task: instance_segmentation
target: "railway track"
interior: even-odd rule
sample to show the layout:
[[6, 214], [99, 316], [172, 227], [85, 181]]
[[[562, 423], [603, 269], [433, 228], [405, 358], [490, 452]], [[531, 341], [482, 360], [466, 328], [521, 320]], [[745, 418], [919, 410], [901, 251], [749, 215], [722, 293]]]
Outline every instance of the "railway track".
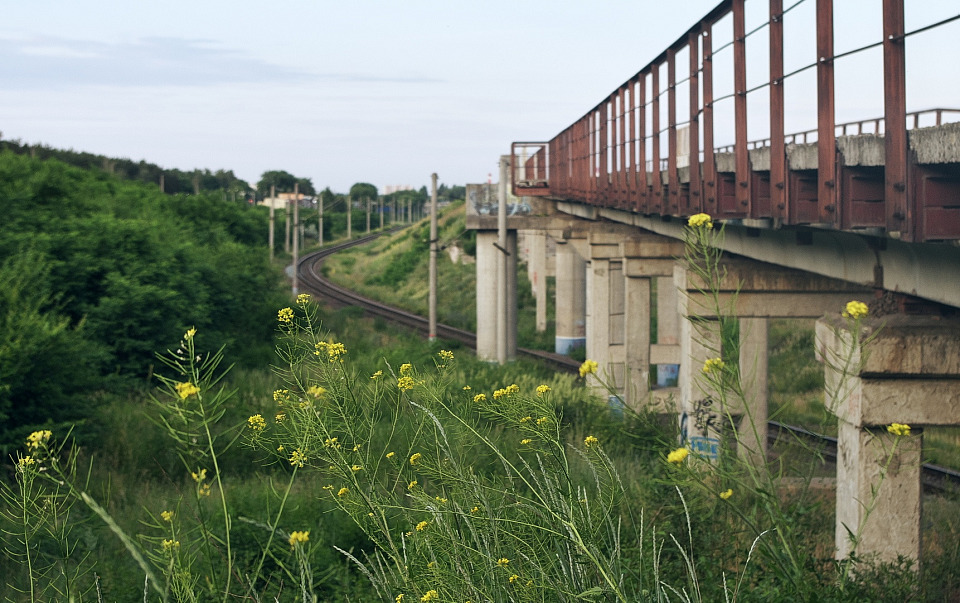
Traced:
[[[305, 291], [341, 306], [358, 306], [367, 313], [404, 326], [424, 335], [428, 335], [429, 319], [360, 295], [331, 281], [323, 276], [321, 269], [324, 259], [340, 251], [370, 242], [385, 234], [392, 234], [403, 227], [395, 227], [384, 231], [371, 234], [308, 254], [300, 259], [297, 267], [301, 290]], [[812, 432], [802, 428], [773, 421], [769, 421], [768, 438], [771, 444], [785, 438], [793, 438], [819, 447], [825, 460], [836, 463], [837, 449], [837, 439]], [[925, 490], [932, 492], [960, 492], [960, 472], [932, 464], [923, 464], [922, 481]], [[543, 361], [560, 371], [576, 373], [581, 363], [566, 356], [544, 351], [520, 348], [517, 353]], [[456, 341], [472, 349], [476, 350], [476, 335], [469, 331], [437, 323], [437, 336], [444, 339]]]

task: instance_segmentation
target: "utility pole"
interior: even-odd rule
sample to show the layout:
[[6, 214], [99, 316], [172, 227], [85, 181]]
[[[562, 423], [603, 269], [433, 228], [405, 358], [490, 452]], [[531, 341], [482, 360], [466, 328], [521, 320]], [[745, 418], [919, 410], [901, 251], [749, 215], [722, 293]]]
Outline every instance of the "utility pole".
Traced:
[[294, 297], [298, 295], [298, 277], [299, 235], [300, 226], [299, 219], [299, 184], [295, 182], [294, 195], [294, 222], [293, 253], [293, 261], [292, 293]]
[[323, 197], [322, 193], [317, 197], [318, 209], [318, 244], [321, 248], [324, 242], [323, 239], [323, 228], [324, 224], [323, 213], [324, 210], [323, 205]]
[[268, 234], [269, 256], [272, 263], [274, 257], [275, 235], [275, 209], [274, 205], [275, 187], [271, 185], [269, 205], [269, 229]]
[[383, 230], [384, 224], [384, 210], [382, 197], [378, 197], [377, 204], [379, 216], [379, 222], [380, 230]]
[[347, 239], [350, 240], [352, 239], [352, 198], [348, 195], [346, 199], [347, 209]]
[[432, 188], [430, 211], [430, 245], [429, 268], [429, 284], [428, 311], [429, 320], [428, 341], [433, 343], [436, 339], [437, 325], [437, 254], [438, 250], [437, 215], [437, 173], [431, 174]]
[[365, 200], [366, 200], [366, 233], [369, 234], [371, 226], [371, 200], [368, 196]]
[[499, 364], [504, 365], [507, 361], [507, 305], [508, 301], [507, 286], [507, 271], [508, 267], [507, 248], [507, 214], [506, 209], [508, 168], [506, 158], [501, 157], [499, 166], [500, 178], [498, 189], [498, 246], [500, 253], [498, 260], [497, 271], [497, 358]]
[[289, 199], [285, 203], [286, 218], [285, 223], [285, 232], [284, 253], [290, 253], [291, 227], [291, 209]]

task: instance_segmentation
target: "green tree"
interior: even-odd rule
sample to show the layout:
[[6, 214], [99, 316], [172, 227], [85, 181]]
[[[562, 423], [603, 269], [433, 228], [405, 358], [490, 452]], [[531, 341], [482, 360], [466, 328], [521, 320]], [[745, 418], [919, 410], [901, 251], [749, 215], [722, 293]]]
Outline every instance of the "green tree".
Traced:
[[364, 199], [376, 200], [378, 196], [378, 190], [374, 185], [367, 183], [360, 182], [355, 184], [350, 188], [349, 195], [351, 200], [356, 201]]
[[293, 193], [295, 185], [299, 185], [299, 192], [306, 195], [312, 195], [316, 192], [311, 180], [307, 178], [299, 178], [283, 170], [271, 170], [263, 173], [257, 184], [257, 190], [260, 195], [265, 196], [269, 194], [271, 186], [275, 186], [278, 193], [282, 192]]

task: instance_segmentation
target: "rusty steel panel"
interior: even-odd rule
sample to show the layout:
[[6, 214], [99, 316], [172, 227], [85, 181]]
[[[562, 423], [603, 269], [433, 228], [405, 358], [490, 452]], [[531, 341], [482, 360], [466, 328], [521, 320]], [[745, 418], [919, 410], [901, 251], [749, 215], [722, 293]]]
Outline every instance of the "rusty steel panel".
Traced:
[[833, 0], [816, 0], [817, 77], [818, 135], [818, 189], [818, 223], [833, 224], [837, 223], [836, 198], [836, 164], [837, 158], [835, 132], [834, 64], [833, 5]]
[[690, 91], [689, 104], [689, 182], [687, 202], [681, 209], [681, 215], [691, 215], [701, 211], [701, 187], [699, 149], [699, 114], [700, 110], [699, 101], [699, 44], [700, 32], [696, 30], [690, 32], [688, 36], [688, 45], [690, 80], [689, 87]]
[[734, 66], [735, 146], [736, 186], [735, 197], [741, 211], [746, 212], [749, 216], [750, 190], [750, 168], [747, 135], [747, 107], [745, 13], [744, 0], [733, 0], [733, 17], [734, 31], [733, 46]]
[[903, 0], [883, 0], [883, 33], [885, 160], [884, 194], [886, 215], [886, 227], [889, 233], [898, 233], [904, 240], [913, 240], [915, 235], [911, 223], [917, 222], [914, 209], [908, 199], [907, 162], [906, 104], [904, 18]]
[[816, 170], [791, 170], [788, 174], [788, 183], [791, 215], [789, 216], [791, 224], [809, 224], [818, 222], [819, 218], [818, 203], [818, 178]]
[[717, 178], [717, 211], [713, 216], [720, 219], [727, 219], [743, 217], [743, 213], [740, 209], [736, 196], [737, 192], [737, 188], [736, 174], [728, 172], [720, 172]]
[[960, 233], [960, 167], [954, 164], [941, 166], [914, 166], [911, 179], [915, 184], [914, 196], [922, 214], [922, 223], [921, 240], [927, 241], [933, 240], [956, 239]]
[[885, 223], [884, 201], [883, 197], [884, 189], [883, 167], [840, 167], [840, 188], [839, 195], [841, 211], [841, 221], [840, 225], [843, 229], [873, 227], [882, 227]]
[[786, 207], [788, 202], [787, 193], [787, 168], [785, 150], [785, 139], [784, 72], [783, 0], [770, 0], [769, 48], [770, 78], [769, 96], [770, 108], [770, 191], [771, 217], [782, 220], [789, 216]]
[[770, 172], [762, 171], [752, 171], [750, 174], [750, 192], [751, 196], [750, 213], [750, 218], [769, 218], [773, 216], [771, 200]]

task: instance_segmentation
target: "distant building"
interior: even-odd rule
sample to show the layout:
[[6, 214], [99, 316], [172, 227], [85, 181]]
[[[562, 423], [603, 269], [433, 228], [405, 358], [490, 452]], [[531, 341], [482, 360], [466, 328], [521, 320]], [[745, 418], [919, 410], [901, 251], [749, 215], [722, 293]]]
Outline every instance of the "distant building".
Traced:
[[269, 207], [271, 206], [277, 209], [284, 209], [289, 201], [296, 199], [299, 199], [301, 207], [306, 206], [312, 206], [314, 203], [313, 197], [308, 196], [301, 193], [297, 196], [292, 193], [277, 193], [275, 197], [267, 197], [257, 204]]

